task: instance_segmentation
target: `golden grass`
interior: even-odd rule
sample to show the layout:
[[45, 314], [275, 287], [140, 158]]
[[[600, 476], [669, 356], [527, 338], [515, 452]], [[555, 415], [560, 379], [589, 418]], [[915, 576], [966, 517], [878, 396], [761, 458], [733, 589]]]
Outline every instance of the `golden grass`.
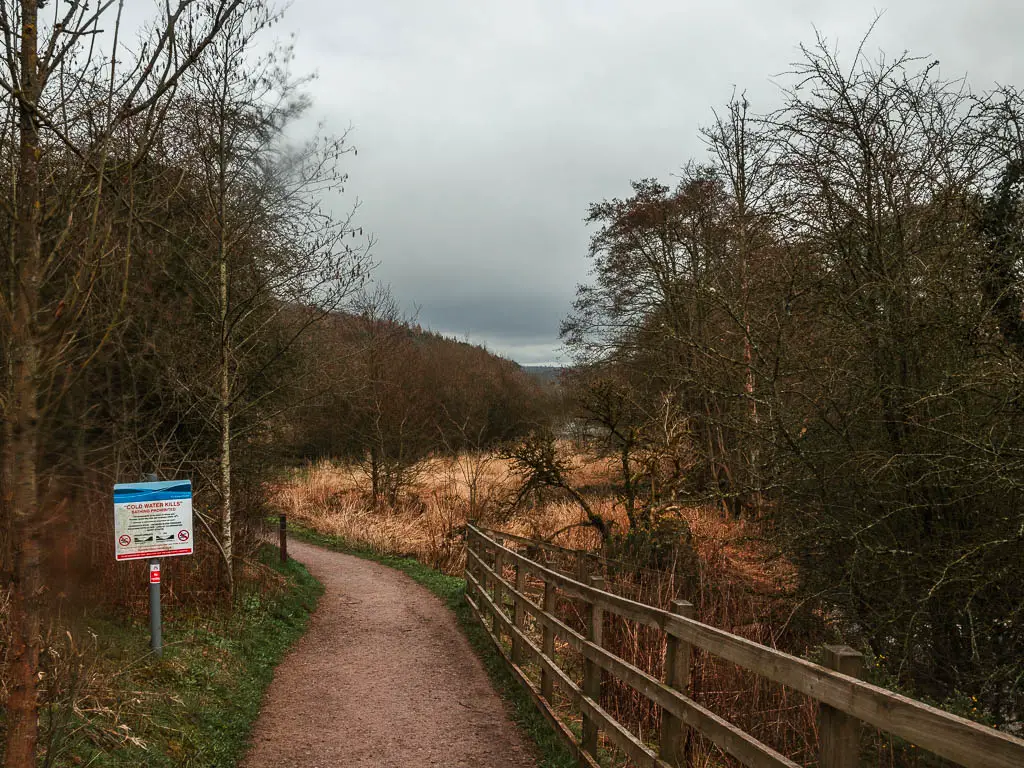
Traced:
[[[387, 554], [409, 555], [451, 574], [461, 573], [465, 564], [461, 545], [461, 530], [469, 519], [515, 534], [532, 538], [552, 539], [556, 543], [570, 548], [591, 549], [599, 543], [593, 530], [580, 526], [586, 519], [579, 507], [571, 500], [551, 499], [541, 505], [510, 510], [517, 483], [508, 461], [491, 455], [464, 454], [453, 458], [434, 457], [417, 466], [412, 484], [395, 506], [374, 505], [366, 492], [367, 478], [359, 468], [327, 461], [310, 464], [294, 472], [290, 479], [272, 489], [273, 501], [292, 520], [325, 534], [340, 536], [350, 542]], [[610, 477], [606, 463], [575, 458], [572, 480], [582, 487], [608, 484]], [[595, 512], [625, 527], [625, 512], [606, 494], [589, 494]]]
[[[572, 549], [594, 549], [600, 542], [594, 530], [581, 524], [586, 518], [574, 501], [558, 498], [510, 510], [516, 482], [508, 461], [491, 455], [464, 454], [454, 458], [436, 457], [420, 464], [408, 491], [395, 507], [374, 506], [366, 492], [367, 480], [364, 473], [356, 467], [325, 461], [306, 465], [272, 490], [274, 503], [293, 520], [325, 534], [335, 535], [383, 554], [409, 555], [454, 575], [462, 572], [464, 561], [459, 533], [470, 518], [523, 537], [546, 539]], [[775, 592], [792, 584], [795, 572], [783, 561], [770, 559], [768, 549], [754, 542], [755, 531], [744, 521], [726, 521], [718, 507], [706, 506], [681, 507], [677, 513], [688, 525], [700, 558], [761, 592]], [[617, 471], [612, 461], [574, 456], [571, 482], [583, 489], [594, 512], [626, 531], [628, 525], [625, 510], [609, 491]]]

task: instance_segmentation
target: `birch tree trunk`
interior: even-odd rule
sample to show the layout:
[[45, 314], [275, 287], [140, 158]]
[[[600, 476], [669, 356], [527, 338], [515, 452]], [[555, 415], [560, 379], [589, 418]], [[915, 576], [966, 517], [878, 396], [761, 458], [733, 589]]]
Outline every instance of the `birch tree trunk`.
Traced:
[[231, 449], [231, 416], [232, 394], [230, 365], [232, 354], [231, 345], [230, 300], [226, 208], [228, 161], [228, 152], [226, 144], [230, 72], [226, 68], [220, 73], [221, 78], [218, 108], [218, 148], [217, 209], [216, 216], [219, 280], [220, 345], [219, 402], [221, 438], [220, 461], [220, 488], [222, 505], [221, 524], [221, 548], [223, 555], [225, 574], [225, 584], [230, 599], [233, 595], [233, 547], [231, 482], [232, 478]]
[[221, 528], [221, 547], [223, 554], [226, 584], [229, 596], [233, 594], [233, 553], [231, 480], [232, 476], [231, 451], [231, 410], [230, 331], [228, 321], [228, 303], [229, 293], [227, 260], [222, 235], [219, 266], [220, 292], [221, 341], [220, 360], [220, 400], [219, 404], [221, 436], [220, 463], [220, 487], [222, 503]]

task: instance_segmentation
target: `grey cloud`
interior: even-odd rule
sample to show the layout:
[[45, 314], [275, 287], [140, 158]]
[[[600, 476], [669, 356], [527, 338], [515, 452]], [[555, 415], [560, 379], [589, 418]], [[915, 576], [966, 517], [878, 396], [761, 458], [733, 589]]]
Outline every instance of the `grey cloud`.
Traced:
[[424, 301], [419, 308], [418, 320], [421, 324], [443, 332], [455, 334], [467, 333], [474, 338], [502, 337], [509, 341], [515, 340], [524, 342], [552, 336], [552, 329], [557, 330], [566, 308], [559, 297], [532, 296], [515, 294], [498, 294], [490, 296], [468, 296], [460, 299], [442, 296]]
[[[315, 116], [336, 132], [353, 123], [359, 156], [351, 160], [350, 194], [361, 198], [360, 224], [377, 235], [378, 278], [391, 286], [407, 307], [420, 306], [420, 321], [439, 330], [478, 341], [521, 361], [546, 362], [556, 358], [558, 322], [568, 310], [577, 283], [586, 279], [588, 231], [582, 221], [589, 201], [628, 193], [628, 180], [651, 175], [667, 178], [688, 160], [704, 154], [697, 130], [737, 87], [746, 90], [756, 109], [768, 110], [779, 103], [775, 78], [798, 56], [798, 43], [813, 40], [814, 26], [851, 55], [875, 15], [874, 6], [842, 0], [621, 1], [471, 0], [294, 0], [282, 28], [298, 35], [296, 70], [320, 72], [312, 88]], [[975, 89], [1024, 80], [1017, 36], [1024, 25], [1024, 3], [1014, 0], [963, 3], [959, 0], [892, 0], [867, 48], [939, 57], [948, 78], [968, 74]]]

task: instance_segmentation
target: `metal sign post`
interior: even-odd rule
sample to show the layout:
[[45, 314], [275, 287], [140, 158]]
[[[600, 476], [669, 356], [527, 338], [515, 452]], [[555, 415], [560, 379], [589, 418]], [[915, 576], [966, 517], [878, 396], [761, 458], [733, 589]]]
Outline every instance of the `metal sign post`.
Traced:
[[159, 558], [193, 554], [192, 506], [192, 488], [189, 480], [158, 482], [152, 474], [147, 482], [120, 484], [114, 486], [114, 521], [115, 557], [118, 561], [148, 559], [149, 574], [151, 647], [156, 656], [162, 655], [161, 594], [161, 567]]
[[[149, 562], [150, 582], [150, 615], [151, 649], [158, 658], [162, 656], [162, 627], [160, 586], [161, 582], [161, 574], [159, 558], [151, 558]], [[158, 482], [158, 475], [151, 474], [145, 479], [149, 482]]]
[[150, 614], [151, 648], [158, 658], [162, 655], [161, 595], [161, 573], [159, 559], [153, 558], [149, 561], [150, 583]]

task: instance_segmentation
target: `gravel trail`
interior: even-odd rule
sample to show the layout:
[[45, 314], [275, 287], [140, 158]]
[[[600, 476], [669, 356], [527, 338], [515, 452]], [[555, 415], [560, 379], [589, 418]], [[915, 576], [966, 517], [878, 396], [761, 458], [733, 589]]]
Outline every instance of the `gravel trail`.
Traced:
[[242, 768], [318, 768], [443, 766], [447, 768], [535, 768], [536, 760], [505, 711], [482, 666], [448, 610], [437, 597], [400, 572], [372, 562], [297, 542], [289, 542], [289, 551], [323, 583], [326, 589], [307, 631], [276, 671], [254, 731], [253, 744]]

